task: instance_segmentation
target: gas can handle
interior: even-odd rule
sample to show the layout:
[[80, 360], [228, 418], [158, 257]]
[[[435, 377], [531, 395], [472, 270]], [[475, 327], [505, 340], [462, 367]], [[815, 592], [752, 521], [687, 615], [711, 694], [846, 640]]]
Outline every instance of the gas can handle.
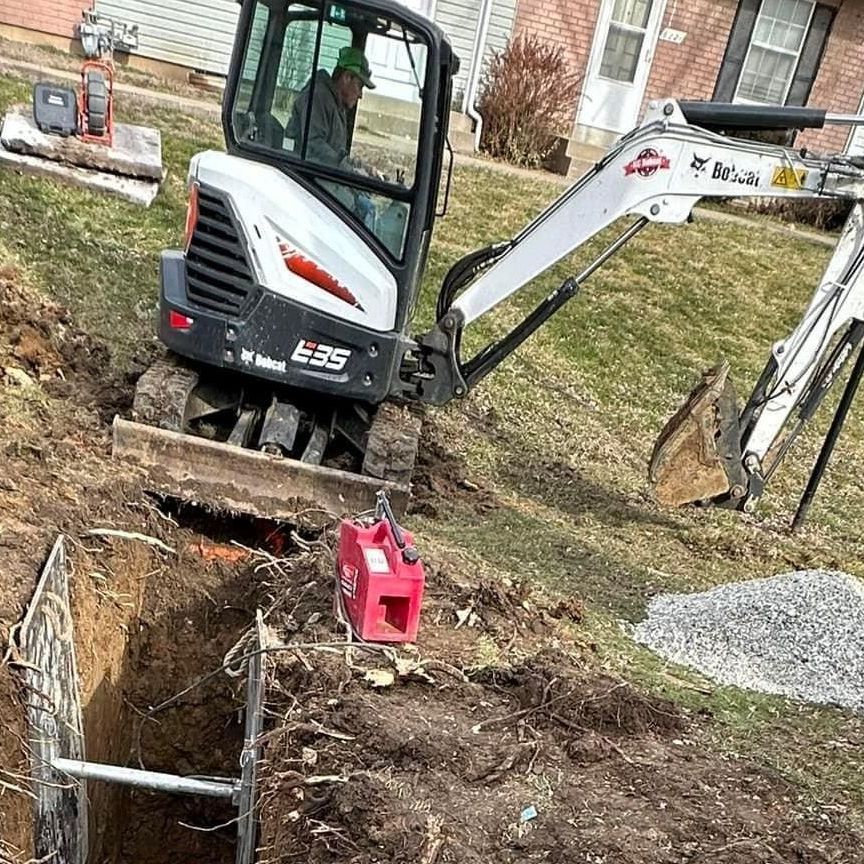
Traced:
[[391, 529], [397, 546], [401, 552], [403, 562], [410, 564], [416, 563], [420, 558], [419, 554], [415, 548], [406, 544], [403, 533], [394, 516], [387, 494], [385, 490], [379, 490], [376, 495], [376, 519], [386, 519]]

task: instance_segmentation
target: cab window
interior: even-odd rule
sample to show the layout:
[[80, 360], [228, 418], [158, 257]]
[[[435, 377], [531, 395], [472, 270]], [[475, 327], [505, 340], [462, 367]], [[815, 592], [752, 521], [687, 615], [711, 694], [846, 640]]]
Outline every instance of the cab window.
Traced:
[[[313, 178], [318, 165], [342, 176], [314, 178], [330, 198], [373, 234], [397, 260], [402, 257], [410, 207], [410, 194], [416, 174], [421, 117], [421, 95], [428, 49], [421, 35], [396, 22], [366, 16], [333, 3], [304, 2], [278, 5], [259, 1], [254, 12], [231, 114], [234, 136], [241, 147], [251, 147], [281, 161], [301, 164]], [[393, 186], [393, 195], [363, 187], [370, 177]]]

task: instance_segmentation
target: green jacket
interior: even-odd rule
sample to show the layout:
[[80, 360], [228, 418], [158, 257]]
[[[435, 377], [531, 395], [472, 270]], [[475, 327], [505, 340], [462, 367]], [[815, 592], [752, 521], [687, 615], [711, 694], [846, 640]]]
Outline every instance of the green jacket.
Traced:
[[[314, 96], [312, 104], [306, 159], [337, 167], [349, 168], [347, 144], [347, 113], [334, 88], [330, 74], [322, 69], [316, 73], [314, 81]], [[294, 140], [294, 151], [301, 154], [308, 109], [311, 80], [296, 97], [286, 129], [286, 135]]]

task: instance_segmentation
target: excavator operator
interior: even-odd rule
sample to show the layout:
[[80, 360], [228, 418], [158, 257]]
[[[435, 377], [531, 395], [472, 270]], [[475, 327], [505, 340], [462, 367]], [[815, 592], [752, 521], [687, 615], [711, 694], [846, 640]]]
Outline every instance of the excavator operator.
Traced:
[[322, 68], [315, 75], [315, 86], [311, 89], [311, 81], [300, 93], [294, 103], [286, 132], [289, 138], [293, 138], [297, 152], [302, 152], [304, 135], [306, 128], [310, 88], [313, 92], [311, 115], [308, 119], [308, 137], [306, 156], [309, 160], [350, 170], [370, 171], [361, 162], [348, 154], [348, 114], [362, 97], [364, 87], [374, 89], [369, 62], [359, 48], [347, 46], [340, 50], [332, 75]]

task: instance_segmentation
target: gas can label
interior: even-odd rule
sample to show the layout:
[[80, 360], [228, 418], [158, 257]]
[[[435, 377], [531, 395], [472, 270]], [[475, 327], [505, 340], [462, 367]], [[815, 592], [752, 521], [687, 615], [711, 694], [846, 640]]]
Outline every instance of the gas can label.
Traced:
[[379, 548], [367, 548], [363, 550], [365, 559], [370, 573], [389, 573], [390, 570], [386, 556], [383, 550]]
[[357, 593], [358, 569], [350, 564], [343, 564], [340, 573], [340, 582], [343, 593], [351, 599], [356, 599]]

